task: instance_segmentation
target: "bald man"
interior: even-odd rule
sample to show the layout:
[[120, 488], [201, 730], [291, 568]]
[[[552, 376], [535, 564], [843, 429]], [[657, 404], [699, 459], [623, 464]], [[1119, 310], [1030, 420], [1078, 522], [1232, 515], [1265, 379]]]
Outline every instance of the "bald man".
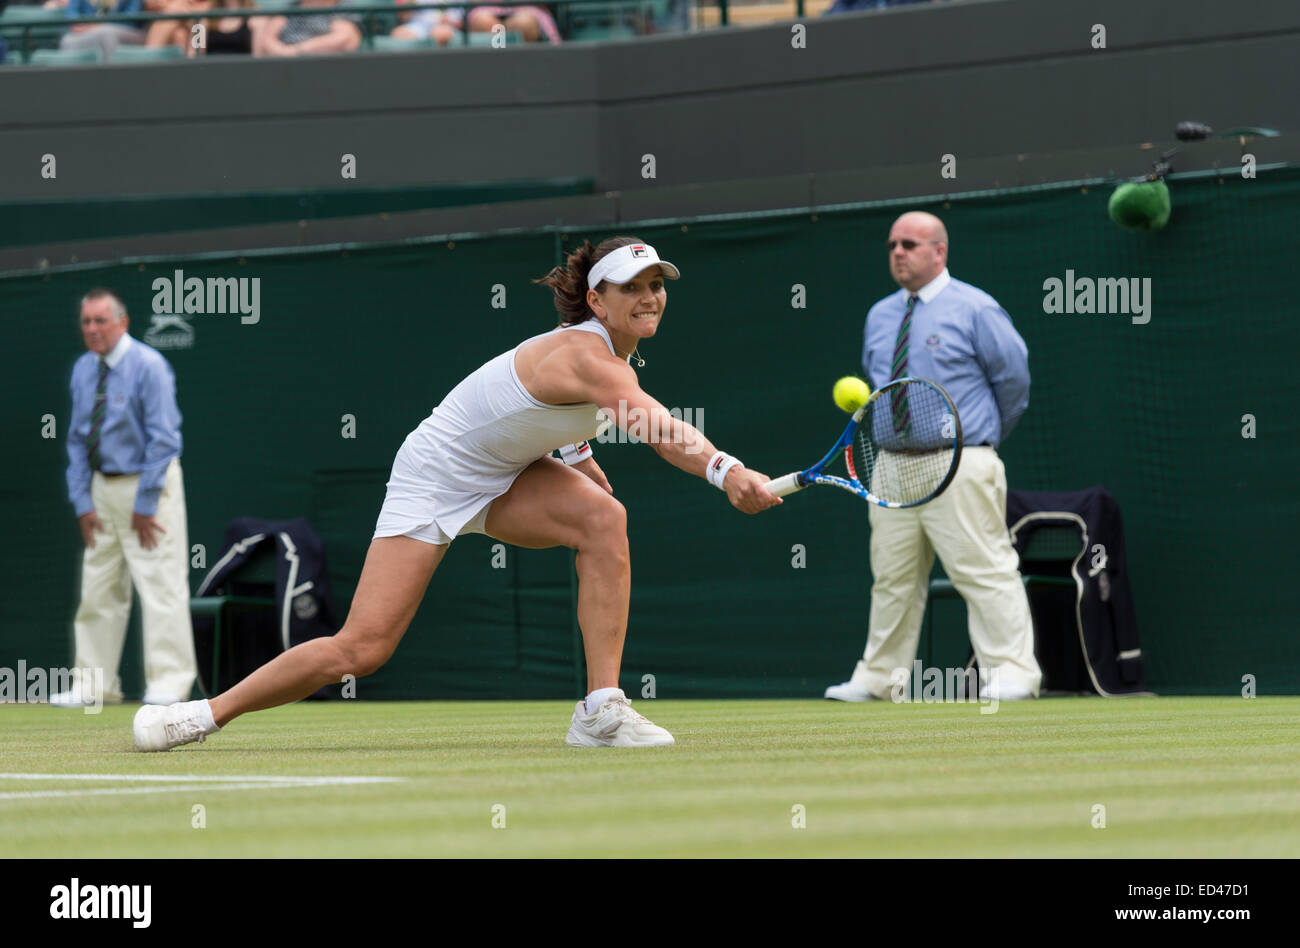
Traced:
[[1029, 377], [1026, 346], [1005, 310], [988, 294], [948, 275], [948, 235], [941, 220], [929, 213], [909, 212], [895, 220], [888, 238], [889, 272], [902, 289], [877, 302], [867, 314], [862, 364], [873, 389], [906, 375], [934, 380], [951, 395], [961, 420], [964, 442], [959, 469], [945, 492], [930, 503], [904, 510], [870, 506], [872, 587], [868, 643], [849, 681], [827, 688], [825, 698], [855, 702], [890, 698], [896, 682], [911, 680], [935, 553], [968, 606], [970, 639], [981, 671], [981, 697], [1006, 701], [1037, 697], [1042, 677], [1035, 655], [1029, 606], [1006, 525], [1006, 476], [996, 448], [1008, 436], [1028, 405]]

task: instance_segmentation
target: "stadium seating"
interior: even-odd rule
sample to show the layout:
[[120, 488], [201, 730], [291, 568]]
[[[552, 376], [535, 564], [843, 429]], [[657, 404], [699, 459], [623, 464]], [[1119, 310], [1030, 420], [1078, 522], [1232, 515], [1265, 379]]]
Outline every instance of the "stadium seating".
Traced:
[[[469, 32], [468, 37], [468, 46], [475, 47], [491, 46], [493, 37], [491, 33], [483, 32]], [[508, 31], [504, 34], [506, 46], [512, 46], [525, 43], [525, 39], [521, 33]], [[457, 39], [453, 40], [452, 45], [466, 45], [464, 38], [466, 34], [462, 32], [456, 32]]]
[[374, 36], [369, 39], [368, 46], [376, 52], [411, 52], [426, 51], [437, 48], [437, 43], [430, 38], [416, 39], [409, 39], [395, 38], [391, 36]]
[[112, 63], [154, 63], [172, 61], [179, 61], [185, 59], [184, 51], [180, 47], [173, 45], [155, 47], [119, 45], [115, 51], [112, 59]]
[[40, 5], [18, 6], [10, 5], [0, 12], [0, 36], [4, 37], [10, 48], [10, 62], [19, 63], [24, 50], [32, 50], [56, 48], [60, 38], [67, 29], [61, 25], [25, 26], [30, 23], [57, 18], [60, 12], [44, 10]]
[[362, 18], [362, 35], [372, 37], [387, 36], [399, 25], [398, 12], [391, 0], [341, 0], [340, 5], [351, 7], [372, 7], [377, 12], [354, 14]]
[[633, 38], [651, 31], [650, 24], [654, 15], [654, 5], [643, 0], [585, 5], [567, 10], [566, 22], [560, 25], [563, 32], [567, 26], [567, 33], [571, 41], [604, 41], [614, 39]]
[[[758, 25], [771, 22], [797, 19], [797, 3], [791, 0], [738, 3], [732, 0], [728, 4], [727, 20], [729, 25], [738, 26]], [[700, 27], [711, 28], [721, 26], [721, 12], [718, 4], [705, 4], [697, 6], [695, 13], [696, 22]], [[831, 6], [832, 0], [805, 0], [803, 19], [808, 20], [820, 16]]]
[[42, 49], [34, 51], [28, 61], [29, 65], [44, 66], [71, 66], [103, 63], [103, 55], [97, 47], [92, 49], [69, 51], [71, 50]]

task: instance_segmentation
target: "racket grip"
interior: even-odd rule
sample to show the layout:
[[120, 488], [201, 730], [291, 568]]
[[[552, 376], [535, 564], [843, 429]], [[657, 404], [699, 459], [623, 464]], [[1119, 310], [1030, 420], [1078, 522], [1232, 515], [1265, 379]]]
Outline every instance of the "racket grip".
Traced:
[[778, 497], [782, 497], [804, 489], [804, 485], [799, 483], [799, 472], [793, 472], [768, 482], [764, 485], [768, 492]]

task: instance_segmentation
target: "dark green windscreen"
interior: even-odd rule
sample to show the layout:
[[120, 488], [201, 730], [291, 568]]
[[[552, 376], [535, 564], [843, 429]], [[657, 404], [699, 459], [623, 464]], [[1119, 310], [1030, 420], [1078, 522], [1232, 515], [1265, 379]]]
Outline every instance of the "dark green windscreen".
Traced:
[[593, 193], [593, 182], [588, 177], [465, 184], [431, 183], [417, 187], [254, 192], [229, 194], [176, 195], [0, 202], [0, 247], [243, 226], [277, 222], [313, 220], [383, 213], [398, 213], [425, 209]]
[[[922, 207], [943, 216], [951, 236], [951, 273], [995, 295], [1028, 342], [1033, 382], [1029, 412], [1001, 451], [1013, 489], [1069, 490], [1104, 482], [1122, 506], [1148, 686], [1159, 692], [1236, 693], [1250, 674], [1264, 693], [1300, 690], [1294, 590], [1298, 374], [1292, 366], [1300, 344], [1293, 280], [1300, 172], [1289, 170], [1236, 179], [1174, 180], [1172, 222], [1155, 236], [1123, 233], [1105, 217], [1110, 188], [999, 193]], [[310, 517], [326, 541], [339, 613], [345, 613], [384, 492], [387, 470], [403, 438], [459, 379], [488, 359], [555, 323], [547, 292], [529, 283], [556, 261], [556, 235], [540, 233], [423, 245], [124, 266], [0, 279], [0, 303], [9, 326], [1, 384], [6, 471], [0, 504], [12, 540], [0, 552], [0, 665], [63, 665], [70, 661], [70, 624], [78, 596], [79, 538], [63, 487], [69, 368], [81, 350], [75, 319], [78, 296], [93, 284], [112, 286], [126, 298], [137, 339], [150, 327], [151, 281], [160, 276], [261, 278], [261, 322], [248, 326], [232, 315], [192, 315], [193, 347], [165, 351], [178, 376], [191, 542], [204, 544], [211, 564], [227, 520], [235, 516]], [[865, 642], [870, 584], [866, 506], [834, 490], [817, 489], [789, 498], [783, 508], [753, 518], [731, 510], [720, 492], [665, 465], [645, 446], [609, 444], [595, 452], [629, 513], [634, 593], [622, 685], [635, 697], [653, 674], [657, 696], [812, 696], [848, 676]], [[858, 367], [863, 319], [872, 302], [893, 291], [882, 244], [899, 205], [821, 214], [636, 229], [682, 270], [658, 337], [643, 347], [642, 385], [667, 406], [690, 410], [713, 442], [773, 477], [813, 462], [835, 437], [844, 416], [831, 404], [831, 384]], [[583, 690], [574, 651], [571, 553], [509, 549], [496, 569], [491, 540], [476, 536], [457, 540], [393, 661], [358, 687], [364, 697], [573, 697]], [[1151, 278], [1151, 322], [1136, 326], [1127, 316], [1045, 314], [1044, 280], [1075, 276]], [[951, 655], [926, 645], [927, 661], [962, 662], [961, 610], [946, 602], [937, 616]], [[126, 684], [140, 688], [138, 636], [127, 645]], [[45, 414], [57, 417], [58, 439], [40, 437]], [[790, 306], [795, 283], [806, 291], [806, 309]], [[341, 437], [345, 415], [355, 416], [356, 438]], [[1255, 438], [1243, 438], [1245, 415], [1254, 416]]]

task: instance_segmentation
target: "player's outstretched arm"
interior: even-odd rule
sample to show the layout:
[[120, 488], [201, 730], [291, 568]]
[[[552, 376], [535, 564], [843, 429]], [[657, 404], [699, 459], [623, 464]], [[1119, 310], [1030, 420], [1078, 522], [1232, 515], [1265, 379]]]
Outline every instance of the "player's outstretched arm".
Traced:
[[[640, 388], [635, 372], [629, 365], [616, 361], [592, 358], [583, 368], [582, 377], [588, 380], [590, 387], [588, 398], [599, 406], [631, 437], [649, 444], [665, 460], [686, 472], [707, 479], [709, 464], [719, 452], [712, 442], [693, 426], [672, 416], [658, 401]], [[728, 470], [722, 485], [732, 505], [747, 513], [756, 513], [782, 502], [761, 486], [771, 479], [765, 475], [737, 464]]]

